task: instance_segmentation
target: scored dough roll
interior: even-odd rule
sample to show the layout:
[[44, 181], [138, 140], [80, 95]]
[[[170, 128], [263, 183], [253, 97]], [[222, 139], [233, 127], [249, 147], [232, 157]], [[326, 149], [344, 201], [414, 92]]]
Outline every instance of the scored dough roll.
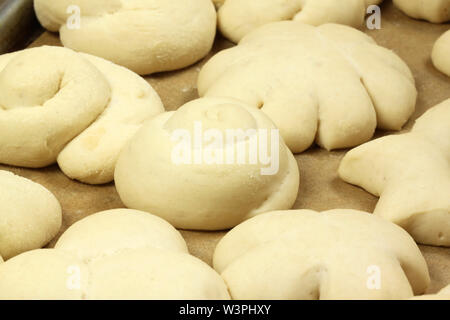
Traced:
[[221, 274], [228, 286], [233, 299], [242, 300], [289, 299], [301, 300], [392, 299], [405, 299], [424, 292], [430, 281], [426, 262], [419, 249], [409, 234], [396, 225], [364, 212], [352, 210], [332, 210], [320, 213], [309, 210], [293, 210], [272, 212], [260, 215], [244, 222], [233, 229], [218, 243], [214, 255], [214, 268]]
[[161, 299], [200, 300], [211, 299], [218, 300], [230, 298], [222, 278], [207, 264], [188, 254], [187, 247], [180, 233], [164, 220], [144, 212], [124, 209], [116, 209], [97, 213], [74, 224], [64, 233], [54, 249], [46, 249], [31, 251], [20, 255], [0, 265], [0, 299], [43, 299], [98, 300]]

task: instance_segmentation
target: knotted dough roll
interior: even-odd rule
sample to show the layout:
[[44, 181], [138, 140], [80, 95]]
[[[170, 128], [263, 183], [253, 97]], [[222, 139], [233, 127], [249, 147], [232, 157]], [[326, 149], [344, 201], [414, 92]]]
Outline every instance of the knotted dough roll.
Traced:
[[221, 277], [210, 267], [198, 259], [188, 254], [186, 244], [178, 231], [163, 220], [147, 213], [124, 209], [101, 212], [77, 222], [64, 233], [56, 245], [56, 249], [36, 250], [22, 254], [0, 265], [0, 299], [82, 299], [86, 300], [133, 299], [178, 299], [182, 300], [229, 299], [227, 289]]
[[165, 111], [158, 96], [148, 83], [133, 72], [102, 59], [85, 54], [78, 54], [69, 49], [54, 47], [40, 47], [0, 56], [0, 163], [17, 166], [36, 168], [45, 167], [57, 161], [64, 173], [71, 178], [93, 184], [112, 182], [115, 163], [122, 147], [134, 134], [145, 120], [154, 115]]
[[[435, 67], [440, 71], [450, 77], [450, 30], [442, 35], [436, 42], [433, 48], [432, 55], [432, 61]], [[450, 13], [450, 8], [449, 11]]]
[[147, 122], [122, 152], [117, 163], [115, 174], [116, 187], [122, 200], [127, 207], [149, 212], [165, 219], [177, 228], [205, 230], [217, 230], [230, 228], [255, 215], [272, 210], [291, 208], [296, 199], [299, 185], [299, 173], [296, 160], [279, 136], [278, 131], [271, 121], [260, 111], [236, 100], [216, 98], [206, 98], [189, 102], [175, 112], [169, 112], [158, 116]]
[[399, 225], [409, 232], [417, 243], [440, 246], [450, 246], [450, 98], [429, 110], [417, 120], [411, 132], [405, 134], [387, 136], [364, 144], [348, 152], [340, 164], [339, 175], [346, 182], [360, 186], [372, 194], [381, 197], [373, 213], [381, 217]]
[[101, 57], [128, 68], [140, 74], [147, 74], [178, 69], [191, 65], [207, 55], [213, 45], [216, 29], [216, 12], [211, 0], [57, 0], [34, 0], [35, 11], [40, 22], [45, 28], [51, 31], [59, 31], [62, 44], [69, 48]]
[[290, 0], [286, 1], [274, 0], [223, 0], [218, 13], [218, 18], [219, 28], [224, 35], [233, 42], [237, 43], [247, 34], [261, 26], [268, 23], [285, 20], [292, 20], [316, 26], [327, 23], [337, 23], [352, 26], [357, 28], [362, 26], [368, 6], [378, 4], [383, 0]]
[[328, 150], [355, 146], [370, 140], [376, 128], [391, 130], [400, 130], [414, 112], [417, 94], [414, 79], [407, 65], [393, 52], [377, 45], [372, 38], [355, 29], [343, 25], [328, 24], [316, 27], [297, 22], [283, 21], [266, 25], [249, 34], [235, 47], [222, 51], [209, 60], [202, 69], [198, 81], [199, 95], [209, 97], [230, 97], [241, 100], [266, 113], [276, 124], [289, 148], [295, 153], [305, 151], [314, 141]]
[[450, 21], [450, 0], [393, 0], [394, 4], [402, 11], [407, 15], [413, 18], [426, 20], [430, 22], [437, 23], [442, 23]]
[[364, 212], [351, 210], [332, 210], [320, 213], [308, 210], [294, 210], [273, 212], [257, 216], [239, 225], [229, 232], [217, 245], [214, 255], [214, 267], [224, 278], [233, 299], [257, 300], [274, 299], [294, 299], [298, 300], [311, 299], [333, 300], [362, 299], [405, 299], [424, 292], [430, 281], [426, 262], [414, 241], [406, 232], [396, 225]]
[[27, 179], [15, 175], [7, 171], [0, 171], [0, 261], [9, 259], [23, 252], [43, 247], [45, 245], [56, 236], [61, 226], [62, 220], [62, 212], [61, 207], [58, 201], [52, 193], [42, 186]]

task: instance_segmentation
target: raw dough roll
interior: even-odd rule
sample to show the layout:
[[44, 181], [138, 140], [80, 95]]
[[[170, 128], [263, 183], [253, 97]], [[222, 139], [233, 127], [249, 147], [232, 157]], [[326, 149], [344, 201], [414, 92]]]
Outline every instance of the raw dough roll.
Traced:
[[224, 0], [218, 12], [218, 18], [219, 28], [225, 37], [236, 43], [237, 43], [247, 34], [261, 26], [268, 23], [285, 20], [292, 20], [316, 26], [327, 23], [336, 23], [343, 24], [355, 27], [361, 27], [364, 21], [366, 10], [368, 6], [381, 3], [382, 0], [293, 0], [286, 1], [280, 0]]
[[339, 176], [345, 181], [363, 188], [372, 194], [381, 197], [375, 209], [374, 214], [399, 225], [409, 232], [417, 243], [440, 246], [450, 246], [450, 107], [450, 99], [429, 110], [417, 120], [415, 125], [411, 132], [405, 134], [387, 136], [362, 145], [348, 152], [342, 161], [339, 170]]
[[241, 100], [263, 111], [274, 121], [291, 151], [297, 153], [306, 150], [315, 141], [327, 150], [352, 147], [370, 140], [376, 128], [391, 130], [400, 130], [414, 112], [417, 94], [413, 76], [407, 65], [393, 52], [377, 45], [372, 38], [357, 30], [346, 26], [331, 24], [314, 27], [299, 22], [286, 21], [268, 24], [247, 35], [237, 46], [217, 54], [202, 68], [198, 81], [199, 95], [209, 97], [230, 97]]
[[207, 98], [188, 102], [177, 111], [163, 114], [152, 119], [139, 131], [120, 155], [115, 172], [116, 187], [122, 200], [127, 207], [149, 212], [165, 219], [177, 228], [203, 230], [217, 230], [230, 228], [255, 215], [272, 210], [291, 208], [296, 199], [299, 183], [299, 175], [297, 163], [292, 154], [285, 145], [272, 122], [260, 111], [236, 100], [216, 98]]
[[154, 115], [164, 111], [161, 100], [147, 82], [129, 70], [97, 57], [76, 53], [69, 49], [54, 47], [40, 47], [0, 56], [0, 163], [17, 166], [36, 168], [48, 166], [57, 160], [63, 172], [71, 178], [93, 184], [112, 182], [115, 163], [122, 147], [134, 134], [145, 120]]
[[75, 223], [61, 238], [54, 249], [31, 251], [18, 256], [0, 265], [0, 299], [82, 299], [86, 300], [133, 299], [178, 299], [182, 300], [229, 299], [227, 289], [221, 277], [205, 263], [188, 254], [186, 244], [180, 234], [166, 222], [147, 213], [132, 210], [121, 209], [102, 212]]
[[53, 194], [42, 186], [27, 179], [15, 175], [7, 171], [0, 171], [0, 261], [9, 259], [23, 252], [43, 247], [45, 245], [56, 236], [61, 226], [62, 220], [62, 213], [60, 204]]
[[407, 15], [413, 18], [426, 20], [433, 23], [442, 23], [450, 21], [450, 0], [393, 0], [394, 4], [402, 11]]
[[320, 299], [324, 300], [371, 299], [405, 299], [424, 292], [430, 281], [426, 262], [414, 241], [406, 232], [397, 226], [367, 213], [351, 210], [333, 210], [321, 213], [308, 210], [272, 212], [258, 216], [241, 224], [229, 232], [217, 245], [214, 255], [214, 267], [222, 276], [227, 284], [233, 299], [257, 300], [274, 299]]
[[450, 29], [440, 37], [435, 44], [432, 53], [432, 61], [435, 67], [440, 71], [450, 77]]
[[216, 29], [216, 14], [212, 0], [59, 0], [34, 0], [35, 11], [40, 22], [45, 28], [51, 31], [59, 31], [61, 40], [64, 45], [75, 50], [101, 57], [128, 68], [140, 74], [147, 74], [178, 69], [191, 65], [207, 55], [213, 45]]

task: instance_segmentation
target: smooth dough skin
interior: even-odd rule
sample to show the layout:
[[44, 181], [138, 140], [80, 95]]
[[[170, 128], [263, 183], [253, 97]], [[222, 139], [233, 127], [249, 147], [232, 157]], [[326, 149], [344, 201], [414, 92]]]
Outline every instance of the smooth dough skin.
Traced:
[[17, 176], [12, 173], [5, 171], [0, 171], [0, 262], [2, 261], [1, 257], [7, 260], [23, 252], [43, 247], [45, 245], [56, 236], [61, 226], [62, 220], [62, 212], [60, 204], [53, 194], [42, 186], [27, 179]]
[[126, 69], [103, 59], [85, 54], [79, 54], [69, 49], [45, 46], [0, 56], [0, 163], [16, 166], [35, 168], [45, 167], [57, 161], [63, 172], [69, 177], [86, 183], [95, 184], [107, 183], [113, 180], [114, 168], [120, 150], [136, 132], [145, 120], [164, 111], [161, 100], [148, 83], [136, 74]]
[[348, 25], [357, 28], [362, 26], [366, 14], [366, 10], [368, 6], [381, 3], [382, 0], [290, 0], [225, 0], [219, 3], [218, 20], [219, 28], [223, 35], [232, 41], [237, 43], [247, 34], [261, 26], [273, 22], [287, 20], [292, 20], [316, 26], [327, 23], [334, 23]]
[[433, 23], [442, 23], [450, 21], [450, 0], [393, 0], [394, 4], [402, 11], [407, 15], [413, 18], [418, 19], [426, 20]]
[[293, 210], [267, 213], [250, 219], [231, 230], [217, 245], [214, 255], [214, 267], [222, 276], [227, 284], [232, 298], [239, 300], [265, 300], [269, 299], [308, 300], [312, 299], [331, 300], [366, 299], [405, 299], [424, 292], [430, 282], [426, 262], [414, 241], [406, 232], [397, 226], [372, 215], [360, 211], [348, 210], [333, 210], [320, 213], [308, 210]]
[[448, 286], [444, 288], [436, 294], [433, 294], [418, 296], [411, 298], [414, 300], [450, 300], [450, 285], [448, 285]]
[[[182, 132], [195, 139], [197, 132], [196, 126], [202, 126], [205, 137], [209, 129], [224, 137], [228, 130], [234, 129], [246, 132], [250, 130], [260, 130], [270, 134], [276, 129], [272, 122], [260, 111], [236, 100], [217, 98], [206, 98], [192, 101], [181, 107], [178, 111], [165, 113], [148, 121], [121, 153], [115, 171], [116, 188], [123, 202], [127, 207], [152, 213], [163, 218], [177, 228], [201, 230], [220, 230], [230, 228], [255, 215], [272, 210], [291, 208], [297, 197], [299, 182], [299, 174], [297, 162], [280, 137], [275, 140], [260, 138], [255, 150], [260, 154], [267, 151], [274, 163], [278, 160], [278, 169], [265, 176], [261, 171], [268, 167], [261, 161], [251, 163], [250, 161], [238, 162], [237, 154], [243, 154], [245, 159], [249, 158], [253, 149], [255, 135], [249, 134], [219, 146], [201, 138], [199, 148], [193, 142], [186, 153], [198, 154], [197, 150], [201, 150], [200, 161], [194, 160], [194, 156], [188, 161], [179, 161], [173, 156], [178, 154], [178, 146], [186, 141], [177, 139], [177, 135]], [[215, 154], [217, 159], [235, 155], [234, 159], [220, 163], [216, 161], [207, 162], [206, 154]]]
[[201, 70], [198, 81], [199, 95], [209, 97], [230, 97], [241, 100], [263, 111], [274, 121], [291, 151], [295, 153], [304, 151], [315, 142], [327, 150], [352, 147], [370, 140], [376, 128], [391, 130], [400, 130], [414, 112], [417, 94], [414, 79], [408, 67], [395, 53], [377, 45], [372, 38], [355, 29], [343, 25], [328, 24], [316, 27], [297, 22], [286, 21], [268, 24], [247, 35], [236, 47], [221, 52], [214, 56]]
[[[104, 58], [143, 75], [163, 71], [175, 70], [189, 66], [206, 56], [211, 49], [215, 37], [216, 27], [216, 12], [211, 0], [57, 0], [34, 0], [34, 5], [37, 16], [41, 24], [47, 29], [54, 32], [59, 31], [61, 40], [65, 47]], [[81, 18], [79, 28], [72, 26], [71, 22], [72, 16], [68, 12], [74, 6], [78, 6]]]
[[450, 77], [450, 29], [440, 37], [435, 44], [432, 53], [432, 61], [435, 67], [440, 71]]
[[117, 209], [99, 213], [77, 222], [64, 233], [54, 249], [44, 249], [26, 252], [0, 265], [0, 299], [62, 299], [105, 300], [152, 299], [201, 300], [210, 299], [221, 300], [230, 298], [226, 287], [220, 276], [210, 267], [198, 259], [188, 254], [186, 244], [178, 231], [163, 220], [147, 213], [124, 209]]
[[339, 176], [345, 181], [363, 188], [372, 194], [381, 197], [375, 209], [374, 214], [399, 225], [409, 232], [418, 243], [439, 246], [450, 246], [450, 125], [450, 99], [431, 109], [418, 119], [414, 127], [410, 133], [389, 136], [378, 139], [365, 144], [348, 152], [342, 161], [339, 170]]

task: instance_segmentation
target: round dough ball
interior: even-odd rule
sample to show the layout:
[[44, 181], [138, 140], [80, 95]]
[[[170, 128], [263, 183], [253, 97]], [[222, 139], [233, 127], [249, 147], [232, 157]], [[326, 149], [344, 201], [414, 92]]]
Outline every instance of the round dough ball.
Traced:
[[381, 3], [382, 0], [293, 0], [286, 1], [271, 0], [223, 0], [218, 13], [218, 20], [219, 28], [223, 35], [232, 41], [237, 43], [247, 34], [261, 26], [275, 21], [292, 20], [316, 26], [327, 23], [337, 23], [352, 26], [357, 28], [362, 26], [366, 14], [366, 10], [368, 6]]
[[413, 18], [426, 20], [433, 23], [442, 23], [450, 21], [450, 0], [393, 0], [394, 4], [402, 11], [407, 15]]
[[0, 299], [84, 299], [181, 299], [185, 300], [230, 299], [225, 282], [213, 269], [203, 262], [187, 253], [186, 244], [179, 232], [163, 220], [148, 213], [125, 209], [118, 209], [101, 212], [77, 222], [63, 234], [54, 249], [31, 251], [18, 256], [0, 265]]
[[[216, 13], [211, 0], [151, 0], [131, 1], [109, 0], [34, 0], [35, 12], [41, 24], [50, 31], [59, 31], [61, 40], [64, 46], [101, 57], [128, 68], [140, 74], [147, 74], [178, 69], [191, 65], [207, 55], [213, 44], [216, 28]], [[71, 14], [67, 14], [68, 10], [73, 10]]]
[[38, 250], [30, 251], [17, 256], [0, 265], [0, 300], [77, 300], [85, 298], [85, 289], [89, 284], [89, 271], [87, 266], [73, 255], [52, 249], [40, 249]]
[[[433, 49], [432, 54], [432, 61], [435, 67], [443, 73], [450, 77], [450, 29], [440, 37], [436, 42]], [[450, 13], [450, 8], [449, 11]]]
[[209, 60], [201, 70], [198, 81], [199, 95], [207, 97], [232, 97], [260, 109], [273, 120], [291, 151], [295, 153], [304, 151], [316, 141], [319, 145], [328, 150], [352, 147], [370, 140], [376, 128], [391, 130], [400, 130], [414, 112], [417, 94], [413, 76], [407, 65], [393, 52], [377, 45], [372, 38], [355, 29], [343, 25], [327, 24], [316, 27], [297, 22], [284, 21], [268, 24], [250, 33], [235, 47], [220, 52]]
[[[122, 151], [117, 164], [115, 174], [116, 187], [122, 200], [127, 207], [145, 211], [162, 217], [177, 228], [203, 230], [218, 230], [230, 228], [255, 215], [272, 210], [291, 208], [296, 199], [299, 185], [299, 174], [297, 162], [280, 137], [273, 123], [260, 111], [236, 100], [219, 98], [206, 98], [189, 102], [176, 111], [163, 114], [152, 119], [138, 132], [127, 147]], [[268, 159], [261, 158], [265, 153]]]
[[214, 270], [205, 263], [190, 255], [148, 248], [143, 249], [127, 251], [95, 261], [90, 266], [92, 282], [89, 294], [90, 299], [104, 299], [111, 300], [124, 299], [191, 300], [226, 300], [230, 298], [224, 281]]
[[146, 248], [151, 247], [182, 253], [188, 253], [186, 244], [180, 233], [167, 222], [160, 218], [145, 212], [127, 209], [115, 209], [97, 213], [87, 217], [79, 221], [70, 227], [59, 239], [55, 246], [56, 249], [68, 251], [76, 254], [81, 260], [90, 260], [102, 255], [110, 255], [128, 249]]
[[61, 226], [62, 220], [62, 212], [60, 204], [53, 194], [42, 186], [27, 179], [15, 175], [6, 171], [0, 171], [0, 256], [7, 260], [23, 252], [43, 247], [45, 245], [56, 236]]
[[100, 58], [85, 54], [78, 54], [69, 49], [54, 47], [39, 47], [0, 56], [0, 163], [18, 166], [37, 168], [44, 167], [57, 161], [63, 172], [69, 177], [86, 183], [95, 184], [107, 183], [113, 180], [114, 168], [120, 151], [141, 126], [146, 119], [164, 111], [161, 100], [151, 86], [143, 79], [133, 72]]
[[333, 210], [321, 213], [308, 210], [272, 212], [258, 216], [241, 224], [228, 233], [217, 245], [214, 255], [214, 268], [221, 274], [228, 286], [232, 298], [240, 300], [291, 299], [337, 299], [398, 299], [409, 298], [425, 291], [430, 281], [426, 262], [412, 238], [400, 227], [367, 213], [351, 210]]

